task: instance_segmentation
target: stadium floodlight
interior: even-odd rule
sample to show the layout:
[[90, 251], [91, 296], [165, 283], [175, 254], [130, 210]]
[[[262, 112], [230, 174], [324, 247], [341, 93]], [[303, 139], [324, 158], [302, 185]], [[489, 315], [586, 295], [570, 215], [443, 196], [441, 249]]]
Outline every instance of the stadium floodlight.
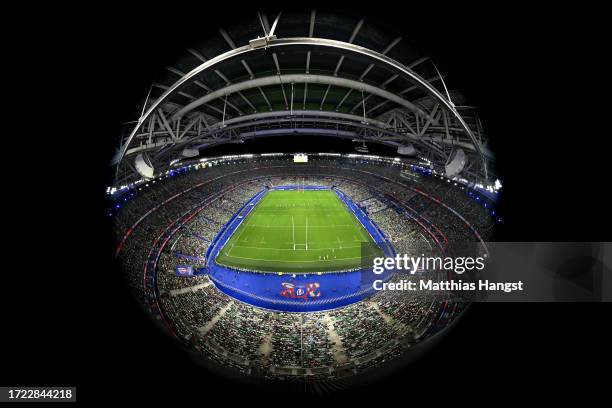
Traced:
[[147, 156], [141, 153], [139, 153], [136, 158], [134, 164], [136, 171], [142, 176], [148, 179], [153, 178], [154, 174], [154, 169]]
[[464, 169], [467, 162], [467, 157], [462, 149], [456, 149], [448, 162], [445, 166], [445, 172], [447, 176], [454, 176], [460, 173]]
[[182, 155], [185, 157], [190, 158], [197, 157], [199, 154], [199, 150], [197, 149], [185, 148], [184, 150], [183, 148]]
[[498, 179], [496, 179], [496, 180], [493, 187], [494, 191], [496, 192], [502, 188], [502, 184], [500, 180]]
[[397, 152], [398, 154], [402, 155], [411, 156], [416, 155], [417, 151], [413, 145], [409, 144], [410, 145], [403, 145], [398, 147]]

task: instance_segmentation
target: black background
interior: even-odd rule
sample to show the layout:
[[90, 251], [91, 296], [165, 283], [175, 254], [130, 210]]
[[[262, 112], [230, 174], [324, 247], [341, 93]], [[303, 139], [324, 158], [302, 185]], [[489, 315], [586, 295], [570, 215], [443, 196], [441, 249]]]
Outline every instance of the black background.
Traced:
[[[3, 195], [5, 207], [2, 280], [2, 313], [0, 385], [77, 385], [80, 402], [121, 398], [144, 402], [196, 400], [199, 404], [226, 401], [294, 404], [303, 398], [298, 394], [291, 396], [236, 385], [205, 372], [156, 330], [128, 293], [113, 262], [111, 239], [103, 214], [109, 162], [122, 123], [134, 119], [135, 106], [146, 93], [153, 79], [194, 41], [257, 11], [256, 7], [236, 4], [188, 6], [174, 3], [142, 6], [140, 10], [106, 6], [36, 8], [13, 16], [20, 26], [5, 34], [11, 44], [4, 84], [12, 93], [3, 95], [11, 110], [5, 113]], [[381, 1], [364, 6], [328, 2], [317, 7], [350, 11], [395, 26], [436, 57], [461, 86], [472, 104], [480, 107], [504, 183], [503, 211], [505, 221], [498, 240], [603, 241], [609, 239], [605, 140], [610, 136], [601, 109], [604, 84], [598, 68], [604, 52], [597, 11], [541, 7], [530, 4], [491, 7], [396, 4]], [[601, 391], [611, 357], [610, 304], [475, 304], [437, 349], [400, 374], [369, 387], [352, 390], [325, 398], [361, 401], [368, 395], [375, 399], [389, 394], [407, 398], [401, 404], [422, 396], [432, 401], [463, 396], [479, 400], [496, 391], [495, 404], [534, 390], [546, 397], [577, 395], [587, 399]], [[392, 403], [388, 396], [378, 401]]]

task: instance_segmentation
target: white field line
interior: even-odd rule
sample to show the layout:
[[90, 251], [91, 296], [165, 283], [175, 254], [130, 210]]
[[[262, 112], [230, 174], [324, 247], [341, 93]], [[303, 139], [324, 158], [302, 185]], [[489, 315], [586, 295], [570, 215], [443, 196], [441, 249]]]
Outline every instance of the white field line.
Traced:
[[[236, 245], [232, 248], [242, 249], [241, 248], [247, 249], [266, 250], [291, 251], [294, 251], [294, 249], [287, 248], [265, 247], [259, 247]], [[319, 248], [315, 249], [310, 249], [310, 251], [337, 250], [352, 249], [361, 247], [361, 245], [352, 246], [332, 247]], [[304, 245], [302, 244], [295, 244], [298, 245]]]
[[[279, 229], [285, 229], [292, 228], [294, 227], [284, 226], [272, 226], [252, 224], [252, 226], [249, 222], [249, 225], [244, 226], [248, 228], [253, 227], [260, 228]], [[311, 229], [316, 228], [323, 228], [323, 229], [327, 228], [348, 227], [355, 227], [355, 225], [345, 224], [347, 225], [333, 225], [311, 226], [307, 227]]]
[[[324, 262], [326, 261], [316, 260], [302, 260], [304, 261], [296, 260], [284, 260], [268, 259], [254, 258], [237, 256], [233, 255], [231, 256], [227, 255], [229, 259], [230, 258], [236, 258], [256, 261], [273, 262], [289, 262], [302, 263], [315, 262], [320, 263]], [[334, 261], [341, 261], [361, 259], [361, 256], [357, 257], [343, 258], [338, 258], [332, 260]]]
[[307, 252], [308, 250], [308, 216], [306, 216], [306, 230], [305, 235], [306, 233], [305, 242], [306, 240], [305, 245]]
[[295, 239], [295, 233], [294, 218], [292, 214], [291, 218], [292, 222], [292, 230], [293, 238], [292, 236], [293, 244], [293, 250], [297, 249], [296, 248]]

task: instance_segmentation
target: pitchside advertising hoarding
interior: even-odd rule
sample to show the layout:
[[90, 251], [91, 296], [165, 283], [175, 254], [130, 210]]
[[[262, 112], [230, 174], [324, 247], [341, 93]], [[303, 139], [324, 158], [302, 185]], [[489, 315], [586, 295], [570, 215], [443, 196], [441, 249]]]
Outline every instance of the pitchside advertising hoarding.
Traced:
[[311, 282], [303, 284], [295, 284], [291, 282], [281, 282], [282, 289], [280, 295], [286, 298], [291, 299], [300, 299], [306, 301], [313, 300], [321, 297], [320, 282]]

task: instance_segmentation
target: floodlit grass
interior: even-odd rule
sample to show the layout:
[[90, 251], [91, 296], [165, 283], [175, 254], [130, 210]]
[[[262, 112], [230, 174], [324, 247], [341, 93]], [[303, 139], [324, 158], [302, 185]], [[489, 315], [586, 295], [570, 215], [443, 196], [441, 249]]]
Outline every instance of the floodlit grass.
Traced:
[[329, 190], [273, 190], [268, 192], [244, 220], [219, 253], [216, 262], [221, 265], [265, 272], [305, 273], [310, 272], [328, 272], [361, 268], [361, 246], [363, 242], [373, 244], [373, 239], [352, 213], [334, 192]]

